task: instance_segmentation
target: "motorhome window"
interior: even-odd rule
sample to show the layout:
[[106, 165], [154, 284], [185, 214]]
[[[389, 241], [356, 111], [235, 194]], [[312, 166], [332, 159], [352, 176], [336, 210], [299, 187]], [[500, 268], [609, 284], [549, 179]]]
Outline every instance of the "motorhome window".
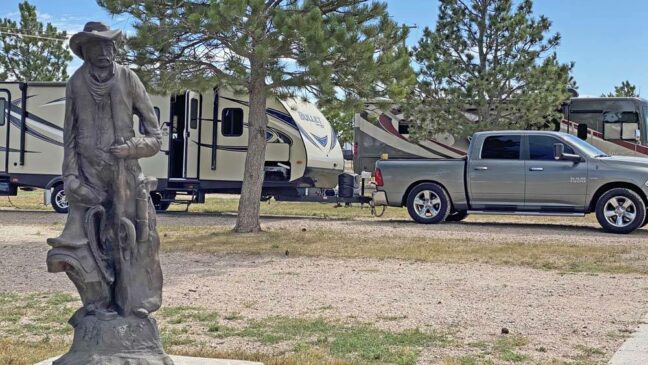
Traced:
[[198, 125], [198, 99], [194, 98], [192, 98], [190, 102], [190, 128], [193, 129], [197, 129]]
[[2, 98], [0, 98], [0, 126], [4, 126], [6, 122], [6, 116], [5, 111], [6, 103], [6, 99]]
[[[142, 120], [143, 119], [139, 117], [139, 114], [136, 114], [136, 118], [137, 116], [139, 120], [139, 133], [143, 135], [146, 133], [146, 129], [144, 124]], [[154, 110], [157, 120], [159, 126], [160, 121], [160, 117], [161, 113], [159, 108], [158, 107], [154, 107]]]
[[599, 110], [571, 110], [569, 114], [569, 119], [573, 122], [580, 124], [585, 124], [591, 129], [598, 131], [602, 131], [603, 125], [602, 127], [603, 117], [603, 111]]
[[553, 137], [547, 136], [529, 136], [529, 156], [530, 160], [554, 161], [554, 144], [559, 143], [563, 143], [564, 147], [564, 152], [570, 154], [574, 154], [574, 150], [569, 146], [565, 144], [560, 140]]
[[638, 123], [639, 121], [639, 113], [627, 111], [628, 112], [603, 112], [603, 121], [604, 129], [603, 131], [604, 139], [609, 140], [615, 140], [619, 139], [628, 140], [634, 140], [636, 131], [639, 127]]
[[221, 131], [223, 136], [234, 137], [241, 136], [243, 133], [243, 110], [239, 108], [224, 108], [222, 114], [222, 122]]
[[521, 136], [517, 135], [512, 135], [508, 136], [490, 136], [486, 138], [483, 144], [481, 154], [481, 159], [495, 159], [516, 160], [520, 158], [520, 148]]

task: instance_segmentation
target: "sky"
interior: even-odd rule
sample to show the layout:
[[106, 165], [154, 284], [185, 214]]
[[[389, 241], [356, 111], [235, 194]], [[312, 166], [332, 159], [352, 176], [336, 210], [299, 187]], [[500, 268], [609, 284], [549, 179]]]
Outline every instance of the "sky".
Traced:
[[[624, 80], [628, 80], [637, 86], [641, 95], [648, 98], [648, 0], [534, 0], [534, 12], [535, 16], [544, 15], [552, 21], [551, 33], [560, 33], [562, 38], [561, 44], [556, 50], [560, 61], [564, 63], [575, 62], [574, 76], [579, 86], [579, 93], [584, 96], [588, 95], [597, 96], [611, 91]], [[122, 15], [112, 17], [93, 0], [30, 0], [32, 4], [36, 5], [39, 18], [71, 33], [79, 32], [87, 20], [100, 20], [114, 28], [130, 30], [130, 17]], [[434, 28], [438, 14], [438, 0], [387, 0], [388, 9], [394, 20], [412, 27], [408, 41], [409, 46], [415, 45], [420, 38], [425, 27]], [[0, 13], [0, 17], [18, 18], [18, 0], [2, 0], [4, 14]], [[70, 72], [81, 64], [76, 57], [70, 68]]]

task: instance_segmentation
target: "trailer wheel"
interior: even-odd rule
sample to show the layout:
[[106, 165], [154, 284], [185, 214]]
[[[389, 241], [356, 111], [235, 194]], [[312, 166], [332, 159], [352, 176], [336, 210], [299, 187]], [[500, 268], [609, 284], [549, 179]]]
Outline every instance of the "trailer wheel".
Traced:
[[463, 210], [459, 210], [461, 211], [456, 211], [450, 214], [446, 219], [447, 222], [456, 222], [463, 221], [468, 215], [467, 211]]
[[608, 191], [599, 198], [596, 205], [596, 216], [599, 223], [606, 232], [622, 234], [630, 233], [639, 228], [644, 222], [646, 215], [646, 208], [642, 199], [638, 194], [631, 190], [623, 188], [616, 188]]
[[169, 207], [171, 203], [169, 202], [162, 202], [162, 196], [163, 195], [158, 192], [152, 192], [150, 193], [153, 204], [156, 211], [166, 211]]
[[69, 208], [69, 204], [65, 195], [63, 184], [59, 184], [54, 187], [50, 199], [50, 203], [56, 212], [64, 214], [68, 213]]
[[449, 216], [451, 203], [449, 197], [443, 188], [437, 184], [433, 183], [423, 183], [413, 188], [408, 195], [407, 204], [408, 213], [414, 221], [424, 224], [434, 224], [442, 222]]

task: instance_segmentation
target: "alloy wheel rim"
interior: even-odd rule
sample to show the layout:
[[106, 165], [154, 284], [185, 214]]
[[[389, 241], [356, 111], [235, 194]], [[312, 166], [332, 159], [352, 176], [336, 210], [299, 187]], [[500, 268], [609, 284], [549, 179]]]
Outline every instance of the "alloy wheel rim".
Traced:
[[616, 196], [609, 199], [605, 204], [604, 213], [606, 220], [612, 225], [619, 228], [626, 227], [631, 224], [636, 220], [637, 210], [636, 205], [629, 198], [622, 196]]
[[62, 190], [58, 192], [57, 193], [55, 197], [55, 201], [58, 207], [63, 209], [67, 209], [69, 206], [67, 199], [63, 190]]
[[437, 216], [441, 209], [441, 201], [437, 194], [432, 191], [428, 190], [423, 190], [417, 194], [414, 200], [414, 209], [417, 215], [422, 218], [427, 219], [433, 218]]

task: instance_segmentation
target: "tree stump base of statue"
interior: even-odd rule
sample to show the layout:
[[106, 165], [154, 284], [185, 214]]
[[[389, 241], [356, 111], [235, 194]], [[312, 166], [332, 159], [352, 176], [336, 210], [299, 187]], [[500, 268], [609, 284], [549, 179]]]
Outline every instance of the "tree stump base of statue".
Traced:
[[74, 340], [69, 352], [53, 362], [53, 365], [173, 365], [172, 359], [165, 354], [160, 341], [156, 321], [152, 318], [125, 317], [117, 316], [112, 319], [100, 319], [94, 315], [87, 315], [79, 321], [74, 331]]

